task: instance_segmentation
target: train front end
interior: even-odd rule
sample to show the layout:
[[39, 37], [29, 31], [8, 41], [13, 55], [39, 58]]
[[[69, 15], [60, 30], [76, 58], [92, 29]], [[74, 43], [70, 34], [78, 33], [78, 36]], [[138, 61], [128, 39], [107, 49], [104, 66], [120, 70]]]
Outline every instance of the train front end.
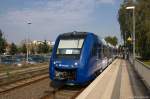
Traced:
[[61, 35], [57, 38], [57, 39], [54, 46], [52, 55], [50, 61], [50, 66], [49, 71], [50, 77], [52, 81], [61, 81], [66, 83], [67, 84], [84, 84], [85, 78], [87, 77], [85, 77], [83, 69], [85, 65], [86, 64], [82, 63], [81, 57], [82, 55], [82, 51], [84, 43], [86, 37], [86, 33], [66, 33]]

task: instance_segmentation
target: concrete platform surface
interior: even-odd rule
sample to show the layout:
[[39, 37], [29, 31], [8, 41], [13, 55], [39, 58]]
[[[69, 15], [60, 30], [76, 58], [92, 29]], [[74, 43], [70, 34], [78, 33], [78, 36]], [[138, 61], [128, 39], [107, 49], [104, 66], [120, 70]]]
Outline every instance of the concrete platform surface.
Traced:
[[86, 88], [80, 95], [75, 98], [78, 99], [150, 99], [149, 93], [148, 93], [146, 88], [139, 77], [138, 76], [134, 70], [134, 69], [128, 62], [128, 61], [121, 59], [116, 59], [109, 67], [105, 69], [103, 73], [102, 73]]

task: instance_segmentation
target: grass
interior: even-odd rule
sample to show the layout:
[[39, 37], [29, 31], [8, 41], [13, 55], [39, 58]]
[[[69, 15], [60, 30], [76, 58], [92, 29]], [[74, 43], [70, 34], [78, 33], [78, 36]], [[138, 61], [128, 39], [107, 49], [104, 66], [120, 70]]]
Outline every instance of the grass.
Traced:
[[149, 68], [150, 66], [150, 60], [148, 61], [143, 61], [145, 65], [146, 64]]
[[144, 64], [145, 64], [145, 66], [150, 68], [150, 60], [145, 60], [141, 58], [136, 58], [140, 61]]

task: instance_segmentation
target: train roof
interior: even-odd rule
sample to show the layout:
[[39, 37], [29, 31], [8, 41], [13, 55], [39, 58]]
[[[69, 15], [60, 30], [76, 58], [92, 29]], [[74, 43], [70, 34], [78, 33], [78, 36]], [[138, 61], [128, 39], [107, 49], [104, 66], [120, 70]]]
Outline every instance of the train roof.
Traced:
[[114, 48], [116, 47], [111, 44], [106, 42], [105, 39], [102, 39], [102, 43], [107, 46], [113, 48]]
[[59, 37], [63, 39], [77, 38], [84, 38], [88, 35], [93, 35], [99, 37], [93, 33], [89, 32], [81, 32], [73, 31], [75, 32], [71, 32], [60, 34]]
[[107, 46], [107, 42], [103, 39], [101, 39], [102, 43]]
[[73, 38], [83, 38], [87, 36], [87, 32], [79, 32], [73, 31], [75, 32], [70, 32], [61, 34], [59, 37], [64, 39]]
[[64, 39], [70, 39], [75, 38], [73, 39], [80, 38], [85, 38], [86, 36], [91, 34], [95, 36], [100, 40], [98, 41], [104, 44], [104, 45], [109, 46], [107, 42], [103, 39], [100, 39], [102, 38], [93, 33], [89, 32], [81, 32], [73, 31], [75, 32], [70, 32], [61, 34], [60, 33], [59, 38]]

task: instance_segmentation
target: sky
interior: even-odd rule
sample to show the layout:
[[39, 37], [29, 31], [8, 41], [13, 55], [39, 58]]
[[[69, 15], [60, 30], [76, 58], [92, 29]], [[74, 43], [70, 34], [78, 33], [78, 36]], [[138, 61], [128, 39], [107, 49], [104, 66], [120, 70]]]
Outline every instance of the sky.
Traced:
[[[118, 14], [118, 10], [122, 1], [123, 0], [0, 0], [0, 28], [4, 33], [6, 39], [10, 42], [20, 43], [21, 41], [26, 39], [28, 37], [32, 40], [48, 40], [55, 41], [56, 38], [59, 34], [68, 32], [77, 31], [91, 32], [96, 34], [103, 38], [107, 36], [117, 36], [119, 40], [119, 42], [121, 41], [120, 34], [120, 29], [117, 16]], [[28, 23], [32, 23], [33, 24], [28, 24]]]

